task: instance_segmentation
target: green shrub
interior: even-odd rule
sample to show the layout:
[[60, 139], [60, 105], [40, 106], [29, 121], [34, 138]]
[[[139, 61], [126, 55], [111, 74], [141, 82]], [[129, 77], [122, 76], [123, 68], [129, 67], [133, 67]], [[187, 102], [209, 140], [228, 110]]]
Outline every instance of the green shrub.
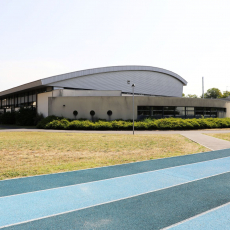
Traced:
[[60, 119], [56, 116], [52, 115], [53, 116], [49, 116], [45, 118], [38, 123], [36, 127], [40, 129], [44, 129], [48, 123], [49, 123], [55, 120]]
[[71, 122], [70, 121], [68, 128], [68, 129], [79, 130], [90, 130], [94, 129], [94, 123], [92, 121], [86, 120], [78, 121], [80, 120], [75, 120]]
[[31, 108], [27, 108], [21, 107], [15, 114], [15, 123], [18, 125], [26, 126], [30, 126], [35, 125], [35, 123], [36, 111]]
[[132, 122], [128, 121], [116, 120], [111, 122], [112, 124], [112, 129], [117, 130], [131, 130], [132, 128], [132, 124], [133, 126]]
[[5, 114], [1, 114], [0, 117], [0, 124], [14, 124], [24, 126], [31, 126], [35, 125], [44, 118], [42, 114], [36, 114], [36, 111], [29, 107], [27, 108], [21, 107], [18, 111], [14, 112], [6, 112]]
[[[157, 130], [155, 129], [164, 130], [179, 130], [209, 128], [215, 128], [230, 127], [230, 118], [206, 118], [196, 119], [169, 118], [159, 119], [158, 120], [152, 119], [146, 119], [142, 121], [134, 121], [135, 130]], [[38, 128], [61, 129], [84, 130], [132, 130], [133, 126], [133, 121], [128, 121], [118, 120], [110, 121], [98, 120], [97, 122], [93, 122], [89, 120], [70, 120], [53, 116], [51, 116], [42, 120], [37, 126]]]
[[40, 121], [44, 119], [44, 117], [42, 113], [38, 113], [40, 114], [36, 113], [36, 116], [34, 118], [34, 124], [37, 125]]
[[0, 124], [15, 124], [15, 117], [16, 113], [14, 112], [7, 112], [3, 114], [0, 114]]
[[50, 129], [68, 129], [69, 124], [70, 122], [66, 119], [64, 118], [60, 120], [54, 120], [50, 122], [47, 124], [46, 124], [45, 128]]
[[194, 118], [192, 119], [186, 119], [186, 121], [189, 125], [190, 123], [191, 129], [199, 129], [200, 127], [200, 123], [199, 125], [198, 119]]
[[97, 130], [111, 130], [112, 128], [112, 123], [107, 121], [103, 121], [99, 120], [99, 121], [94, 123], [94, 129]]

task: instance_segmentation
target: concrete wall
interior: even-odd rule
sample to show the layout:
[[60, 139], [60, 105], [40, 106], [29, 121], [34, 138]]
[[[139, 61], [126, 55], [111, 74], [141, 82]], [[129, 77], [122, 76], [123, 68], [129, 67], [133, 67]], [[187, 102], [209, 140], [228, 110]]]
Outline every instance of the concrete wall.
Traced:
[[[57, 97], [49, 98], [49, 106], [48, 115], [54, 115], [61, 116], [69, 118], [74, 119], [73, 111], [76, 110], [79, 112], [77, 118], [84, 118], [91, 119], [90, 113], [91, 109], [95, 111], [95, 118], [108, 119], [107, 111], [111, 109], [113, 113], [110, 120], [119, 119], [132, 119], [132, 97], [128, 96], [123, 96], [121, 97]], [[227, 108], [227, 117], [230, 117], [230, 103], [226, 101], [222, 100], [204, 99], [182, 98], [170, 97], [157, 97], [135, 96], [134, 99], [135, 115], [135, 119], [137, 119], [137, 106], [173, 106], [210, 107], [214, 107]]]
[[40, 113], [42, 113], [46, 118], [48, 115], [48, 97], [64, 97], [69, 96], [67, 97], [87, 96], [85, 97], [92, 96], [115, 96], [117, 97], [122, 95], [121, 91], [117, 91], [99, 90], [74, 90], [62, 89], [58, 89], [50, 92], [47, 92], [38, 94], [37, 99], [37, 104], [38, 102], [37, 108], [37, 112]]
[[44, 116], [45, 117], [49, 116], [48, 115], [48, 97], [52, 97], [52, 92], [44, 92], [46, 93], [41, 93], [37, 95], [37, 111], [38, 113], [42, 113]]

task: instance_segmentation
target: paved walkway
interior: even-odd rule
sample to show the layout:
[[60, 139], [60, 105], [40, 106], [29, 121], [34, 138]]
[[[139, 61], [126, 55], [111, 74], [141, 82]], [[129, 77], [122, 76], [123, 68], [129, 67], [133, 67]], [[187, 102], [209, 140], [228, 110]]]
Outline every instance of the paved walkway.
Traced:
[[[193, 141], [210, 149], [211, 150], [217, 150], [230, 148], [230, 142], [209, 136], [208, 136], [204, 134], [213, 133], [230, 133], [230, 129], [211, 129], [209, 130], [185, 130], [187, 131], [182, 130], [162, 131], [164, 130], [152, 131], [135, 131], [135, 135], [142, 134], [180, 134]], [[106, 131], [84, 130], [46, 130], [42, 129], [24, 128], [9, 126], [0, 126], [0, 132], [42, 132], [69, 133], [81, 133], [114, 134], [127, 134], [132, 135], [132, 131]]]
[[230, 142], [225, 140], [223, 140], [206, 135], [202, 134], [203, 133], [193, 132], [188, 132], [181, 135], [183, 135], [184, 136], [195, 142], [196, 142], [212, 150], [218, 150], [230, 148]]

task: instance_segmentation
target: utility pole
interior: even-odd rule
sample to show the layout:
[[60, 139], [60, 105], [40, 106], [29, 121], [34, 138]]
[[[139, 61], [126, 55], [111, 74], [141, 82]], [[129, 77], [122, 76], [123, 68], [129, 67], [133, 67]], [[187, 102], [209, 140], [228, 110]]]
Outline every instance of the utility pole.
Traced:
[[133, 136], [134, 134], [134, 90], [135, 84], [132, 84], [133, 98]]
[[[131, 85], [132, 89], [133, 99], [133, 104], [132, 102], [133, 106], [132, 104], [133, 119], [133, 136], [134, 134], [134, 90], [135, 84], [133, 84]], [[127, 80], [127, 84], [130, 84], [130, 80]]]

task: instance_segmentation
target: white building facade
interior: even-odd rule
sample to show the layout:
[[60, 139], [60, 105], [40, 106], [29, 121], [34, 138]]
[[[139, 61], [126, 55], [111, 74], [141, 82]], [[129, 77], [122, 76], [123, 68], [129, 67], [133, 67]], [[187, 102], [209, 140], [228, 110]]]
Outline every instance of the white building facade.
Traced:
[[[132, 90], [131, 84], [135, 84], [135, 95], [134, 99], [135, 109], [135, 119], [142, 119], [146, 117], [152, 117], [156, 118], [167, 117], [198, 118], [202, 116], [207, 117], [224, 117], [229, 116], [229, 101], [208, 99], [190, 99], [182, 98], [183, 88], [188, 83], [180, 75], [164, 69], [148, 66], [117, 66], [113, 67], [107, 67], [84, 70], [50, 77], [33, 82], [0, 92], [0, 112], [4, 112], [17, 110], [21, 107], [33, 107], [38, 113], [42, 113], [45, 116], [52, 115], [61, 116], [73, 119], [73, 110], [78, 111], [77, 118], [83, 118], [90, 119], [90, 111], [95, 110], [95, 117], [103, 119], [132, 119]], [[107, 111], [112, 110], [112, 115], [108, 118]]]

